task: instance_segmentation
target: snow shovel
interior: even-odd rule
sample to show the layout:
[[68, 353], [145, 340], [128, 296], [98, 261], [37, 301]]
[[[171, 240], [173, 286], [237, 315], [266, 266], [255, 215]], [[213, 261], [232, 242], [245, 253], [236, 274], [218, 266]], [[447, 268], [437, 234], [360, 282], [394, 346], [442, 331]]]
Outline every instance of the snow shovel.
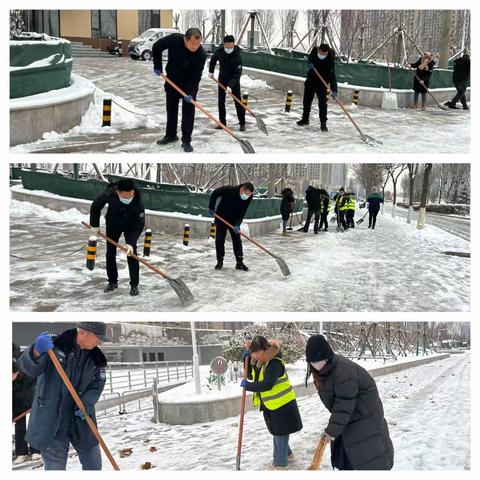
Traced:
[[[281, 269], [282, 273], [285, 277], [289, 276], [291, 273], [288, 266], [283, 258], [274, 254], [268, 250], [260, 244], [247, 235], [240, 231], [239, 234], [254, 244], [266, 253], [274, 258]], [[229, 227], [233, 229], [235, 227], [229, 223], [217, 214], [215, 212], [214, 216], [225, 224]]]
[[31, 412], [31, 408], [30, 408], [19, 415], [12, 420], [12, 424], [13, 424], [20, 420]]
[[268, 136], [268, 133], [267, 128], [264, 122], [260, 116], [255, 114], [250, 108], [246, 105], [237, 97], [231, 92], [228, 92], [226, 87], [221, 83], [214, 77], [211, 78], [242, 107], [255, 118], [258, 127], [260, 131], [261, 131], [266, 135]]
[[[225, 131], [229, 134], [238, 142], [239, 142], [245, 154], [254, 154], [255, 152], [252, 146], [248, 140], [244, 140], [237, 136], [232, 130], [225, 126], [204, 107], [197, 101], [192, 99], [192, 103], [195, 107], [201, 111], [208, 117]], [[162, 72], [161, 77], [181, 95], [186, 98], [187, 94], [171, 80], [164, 74]]]
[[381, 109], [398, 109], [398, 101], [397, 94], [392, 92], [391, 81], [391, 72], [389, 60], [387, 55], [388, 82], [389, 86], [389, 91], [383, 93], [382, 98]]
[[415, 73], [415, 77], [420, 84], [424, 87], [426, 91], [434, 101], [439, 108], [445, 111], [449, 111], [450, 110], [449, 108], [445, 106], [440, 104], [436, 99], [434, 95], [432, 94], [430, 90]]
[[[163, 277], [169, 284], [175, 292], [183, 304], [187, 304], [193, 301], [194, 299], [193, 295], [183, 280], [179, 278], [175, 279], [169, 276], [165, 273], [142, 258], [132, 253], [129, 255]], [[108, 242], [125, 252], [128, 250], [124, 245], [118, 243], [106, 236], [103, 232], [99, 232], [98, 235]], [[87, 223], [82, 221], [81, 223], [87, 228], [91, 229], [92, 227]]]
[[366, 216], [369, 212], [367, 211], [363, 217], [356, 222], [357, 225], [359, 225], [364, 222], [364, 220]]
[[[239, 430], [237, 446], [236, 465], [236, 470], [240, 470], [241, 456], [243, 433], [244, 420], [246, 401], [246, 391], [245, 386], [242, 391], [241, 404], [241, 408], [239, 424]], [[244, 358], [244, 379], [248, 378], [247, 377], [247, 372], [248, 358]]]
[[[360, 135], [361, 140], [365, 142], [368, 146], [376, 147], [382, 145], [384, 143], [368, 135], [364, 134], [358, 125], [354, 120], [341, 101], [335, 96], [335, 100], [352, 123]], [[326, 82], [315, 67], [313, 69], [321, 81], [329, 92], [331, 92], [330, 88]]]
[[323, 433], [318, 444], [311, 463], [309, 467], [308, 466], [308, 470], [319, 470], [324, 453], [325, 450], [328, 443], [328, 437], [325, 435]]
[[82, 401], [79, 396], [52, 349], [49, 349], [47, 353], [54, 366], [70, 393], [77, 406], [85, 417], [85, 420], [99, 443], [110, 462], [115, 470], [120, 470], [116, 462], [104, 441], [99, 432], [95, 424], [89, 415]]

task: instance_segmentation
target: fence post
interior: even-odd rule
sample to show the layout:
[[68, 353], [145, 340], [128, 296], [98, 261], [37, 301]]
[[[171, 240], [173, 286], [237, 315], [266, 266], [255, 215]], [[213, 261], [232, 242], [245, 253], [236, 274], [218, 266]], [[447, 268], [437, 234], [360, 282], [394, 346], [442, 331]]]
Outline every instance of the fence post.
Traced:
[[167, 381], [169, 384], [170, 380], [169, 364], [169, 363], [167, 360]]
[[154, 417], [155, 423], [159, 424], [159, 416], [158, 395], [158, 384], [157, 379], [154, 379], [153, 385], [152, 388], [152, 396], [154, 413]]
[[179, 374], [178, 361], [176, 361], [176, 366], [177, 380], [179, 380]]
[[144, 375], [144, 386], [147, 387], [147, 372], [145, 366], [144, 367], [143, 371]]
[[113, 385], [112, 374], [112, 370], [110, 367], [109, 372], [109, 380], [110, 388], [110, 392], [113, 393]]
[[128, 379], [129, 387], [130, 391], [132, 389], [131, 380], [131, 372], [132, 371], [128, 370]]

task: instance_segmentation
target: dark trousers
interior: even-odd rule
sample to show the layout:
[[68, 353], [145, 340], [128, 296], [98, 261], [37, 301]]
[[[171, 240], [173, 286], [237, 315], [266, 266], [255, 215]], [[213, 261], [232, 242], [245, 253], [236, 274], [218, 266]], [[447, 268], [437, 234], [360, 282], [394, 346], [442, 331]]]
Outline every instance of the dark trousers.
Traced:
[[243, 261], [243, 249], [241, 237], [240, 235], [235, 233], [232, 228], [228, 227], [224, 224], [219, 222], [215, 222], [216, 226], [216, 230], [215, 243], [217, 259], [218, 262], [223, 262], [225, 254], [225, 243], [227, 231], [230, 232], [230, 236], [231, 236], [234, 254], [237, 262]]
[[376, 224], [377, 214], [378, 216], [378, 211], [369, 211], [369, 227], [373, 228], [374, 229]]
[[39, 451], [33, 447], [29, 447], [25, 439], [27, 428], [26, 416], [18, 420], [15, 424], [15, 452], [16, 456], [25, 455], [30, 455], [34, 453], [39, 453]]
[[467, 102], [465, 92], [466, 94], [467, 86], [467, 82], [459, 82], [455, 83], [455, 85], [456, 90], [457, 88], [457, 93], [453, 99], [452, 98], [451, 103], [455, 105], [459, 100], [463, 106], [467, 106]]
[[320, 210], [318, 209], [319, 210], [308, 209], [307, 217], [305, 223], [304, 228], [304, 232], [308, 232], [312, 216], [314, 215], [315, 220], [314, 221], [314, 232], [316, 233], [318, 232], [318, 228], [320, 216]]
[[349, 228], [346, 219], [346, 211], [344, 210], [339, 210], [338, 213], [338, 226], [340, 226], [345, 230]]
[[350, 209], [346, 211], [346, 221], [349, 228], [355, 228], [355, 224], [354, 220], [355, 210]]
[[[227, 125], [226, 120], [226, 109], [225, 105], [226, 97], [226, 92], [219, 85], [218, 90], [218, 102], [219, 120], [223, 125]], [[245, 109], [237, 102], [232, 99], [235, 105], [237, 115], [240, 125], [245, 124]], [[240, 83], [236, 82], [231, 88], [232, 90], [232, 94], [241, 99]], [[224, 87], [227, 84], [223, 83]]]
[[[106, 235], [116, 242], [118, 242], [123, 232], [124, 234], [126, 243], [132, 246], [135, 254], [137, 254], [137, 241], [141, 232], [125, 230], [112, 227], [107, 224]], [[116, 259], [117, 248], [113, 245], [107, 242], [106, 261], [107, 275], [109, 283], [117, 283], [118, 279], [118, 273]], [[130, 286], [138, 286], [139, 282], [139, 261], [128, 255], [127, 260], [129, 270], [130, 282]]]
[[316, 94], [318, 98], [318, 103], [320, 120], [322, 123], [327, 122], [327, 110], [326, 91], [325, 86], [314, 83], [307, 79], [304, 85], [303, 108], [303, 120], [309, 120], [310, 113], [313, 100]]
[[[177, 134], [178, 116], [179, 102], [182, 101], [182, 115], [181, 126], [182, 136], [181, 138], [182, 142], [191, 142], [191, 139], [194, 125], [195, 113], [195, 107], [194, 105], [183, 100], [183, 98], [179, 93], [168, 86], [166, 86], [166, 101], [167, 115], [166, 136], [171, 137], [175, 137]], [[194, 100], [196, 99], [196, 91], [191, 94]]]
[[321, 215], [320, 219], [319, 230], [321, 230], [324, 225], [326, 232], [328, 229], [328, 212], [322, 212]]

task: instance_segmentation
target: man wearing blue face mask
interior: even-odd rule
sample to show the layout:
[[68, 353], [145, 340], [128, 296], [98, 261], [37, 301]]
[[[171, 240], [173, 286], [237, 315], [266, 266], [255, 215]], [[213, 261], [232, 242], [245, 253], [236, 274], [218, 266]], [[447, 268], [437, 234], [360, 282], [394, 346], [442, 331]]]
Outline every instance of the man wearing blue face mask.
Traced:
[[327, 89], [314, 70], [315, 68], [329, 86], [334, 99], [337, 94], [337, 86], [335, 70], [335, 54], [328, 44], [321, 44], [318, 48], [314, 47], [308, 58], [308, 71], [304, 89], [303, 106], [303, 112], [302, 119], [296, 123], [300, 126], [309, 125], [309, 118], [312, 104], [315, 94], [318, 98], [318, 101], [321, 131], [327, 132]]
[[[236, 270], [249, 271], [248, 267], [243, 262], [243, 248], [240, 233], [240, 226], [251, 202], [253, 197], [254, 187], [249, 181], [245, 183], [237, 186], [226, 186], [220, 187], [214, 190], [211, 195], [208, 210], [208, 215], [215, 218], [216, 230], [215, 242], [217, 261], [215, 269], [220, 271], [223, 267], [223, 263], [225, 252], [225, 242], [227, 231], [229, 231], [232, 241], [233, 249], [236, 260]], [[219, 219], [214, 217], [216, 213], [234, 227], [229, 227]], [[220, 201], [216, 207], [216, 202], [220, 197]]]
[[[241, 98], [240, 79], [242, 72], [242, 65], [241, 52], [239, 47], [235, 45], [233, 35], [228, 35], [224, 37], [223, 46], [218, 48], [214, 53], [211, 58], [209, 66], [209, 77], [214, 79], [214, 73], [217, 60], [220, 67], [218, 80], [222, 85], [226, 87], [228, 92], [234, 94], [237, 98]], [[219, 118], [221, 123], [226, 126], [226, 110], [225, 106], [226, 94], [225, 90], [219, 86], [218, 89], [218, 102]], [[240, 131], [245, 131], [245, 109], [234, 101], [240, 126]], [[215, 129], [222, 129], [218, 125]]]
[[[139, 262], [131, 256], [131, 253], [137, 254], [137, 241], [145, 227], [145, 213], [141, 195], [131, 179], [122, 179], [115, 183], [111, 183], [93, 202], [90, 209], [90, 223], [93, 235], [97, 235], [99, 230], [101, 210], [108, 203], [108, 208], [105, 216], [106, 222], [106, 235], [117, 243], [123, 232], [127, 249], [127, 257], [130, 279], [130, 295], [135, 296], [139, 294]], [[118, 288], [118, 273], [116, 261], [116, 247], [107, 242], [106, 261], [108, 284], [104, 290], [105, 294]]]

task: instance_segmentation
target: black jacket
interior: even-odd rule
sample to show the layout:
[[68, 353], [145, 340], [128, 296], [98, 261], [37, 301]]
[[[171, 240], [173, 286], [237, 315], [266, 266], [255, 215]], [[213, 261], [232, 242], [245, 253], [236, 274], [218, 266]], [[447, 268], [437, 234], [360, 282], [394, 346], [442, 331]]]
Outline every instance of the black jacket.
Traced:
[[426, 87], [429, 87], [431, 77], [435, 64], [433, 60], [428, 64], [427, 68], [422, 70], [418, 68], [421, 63], [422, 57], [410, 66], [416, 69], [415, 73], [417, 75], [414, 79], [414, 84], [413, 88], [415, 92], [426, 93], [426, 89], [421, 85], [416, 77], [423, 81]]
[[281, 203], [280, 210], [282, 217], [283, 220], [288, 220], [290, 216], [290, 215], [294, 210], [295, 203], [295, 199], [292, 192], [289, 191], [285, 192], [286, 191], [282, 192], [283, 197]]
[[320, 210], [321, 206], [320, 194], [320, 190], [312, 186], [309, 186], [306, 191], [305, 197], [308, 207], [309, 210], [313, 210], [315, 211]]
[[[209, 209], [214, 209], [218, 215], [233, 225], [237, 225], [241, 224], [249, 206], [253, 198], [253, 195], [248, 198], [248, 200], [242, 200], [240, 196], [240, 191], [241, 185], [237, 186], [223, 186], [216, 189], [211, 193], [209, 204]], [[223, 223], [217, 219], [215, 219], [215, 223], [224, 225]], [[218, 198], [220, 198], [220, 202], [216, 208], [215, 207]]]
[[[326, 58], [322, 60], [318, 58], [318, 48], [314, 47], [308, 57], [308, 64], [312, 63], [318, 72], [329, 86], [332, 91], [337, 92], [337, 83], [335, 69], [335, 54], [333, 50], [330, 50]], [[326, 90], [324, 85], [313, 70], [308, 70], [306, 83], [307, 82], [321, 89]]]
[[465, 83], [469, 81], [470, 75], [470, 58], [467, 54], [454, 61], [454, 66], [452, 79], [454, 83]]
[[[202, 46], [193, 53], [185, 47], [184, 40], [184, 35], [179, 33], [172, 33], [156, 41], [153, 45], [152, 49], [154, 69], [159, 69], [163, 67], [162, 53], [168, 49], [168, 60], [166, 68], [166, 75], [188, 94], [196, 94], [206, 60], [206, 54]], [[167, 83], [165, 88], [172, 89]]]
[[[109, 229], [122, 231], [126, 233], [132, 233], [138, 236], [143, 231], [145, 224], [145, 211], [141, 196], [140, 191], [135, 188], [134, 200], [128, 205], [124, 204], [119, 200], [116, 183], [110, 183], [107, 187], [92, 203], [90, 210], [90, 225], [93, 227], [98, 227], [100, 223], [100, 217], [102, 208], [108, 203], [108, 208], [105, 216], [107, 228], [107, 234]], [[126, 240], [129, 243], [128, 237]]]
[[[263, 413], [265, 422], [269, 432], [273, 435], [288, 435], [300, 431], [303, 427], [302, 421], [296, 400], [292, 401], [275, 410], [270, 410], [261, 403], [260, 409]], [[265, 369], [263, 381], [249, 382], [245, 387], [247, 391], [256, 392], [268, 391], [274, 386], [279, 377], [283, 375], [285, 369], [282, 363], [279, 359], [282, 356], [277, 347], [270, 347], [271, 352], [270, 355], [272, 357]], [[260, 366], [255, 366], [249, 365], [249, 377], [252, 378], [252, 371], [255, 367], [259, 372]]]
[[218, 81], [225, 86], [232, 87], [239, 83], [242, 72], [242, 64], [241, 51], [239, 47], [235, 45], [233, 53], [228, 54], [226, 53], [223, 46], [222, 46], [215, 51], [210, 60], [209, 67], [209, 72], [214, 73], [216, 64], [218, 60], [220, 67]]
[[367, 199], [369, 212], [375, 213], [379, 213], [381, 203], [384, 203], [384, 200], [382, 196], [378, 193], [372, 193]]
[[35, 392], [35, 379], [27, 375], [20, 371], [15, 381], [12, 382], [12, 417], [14, 418], [24, 412], [31, 408]]
[[341, 469], [345, 468], [341, 459], [347, 458], [349, 466], [355, 470], [388, 470], [393, 467], [394, 455], [394, 448], [389, 436], [388, 426], [384, 416], [383, 406], [374, 380], [368, 372], [359, 365], [344, 357], [334, 353], [333, 359], [319, 372], [314, 372], [314, 381], [322, 402], [331, 414], [326, 430], [329, 435], [335, 438], [332, 448], [332, 466]]

